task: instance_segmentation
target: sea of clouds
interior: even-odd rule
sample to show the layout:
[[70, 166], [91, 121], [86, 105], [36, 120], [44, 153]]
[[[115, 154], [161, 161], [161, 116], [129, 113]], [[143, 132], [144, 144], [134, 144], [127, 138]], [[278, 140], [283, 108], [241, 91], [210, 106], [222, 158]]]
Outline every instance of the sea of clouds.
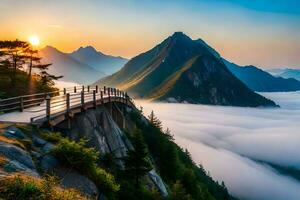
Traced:
[[281, 108], [246, 108], [180, 104], [152, 103], [141, 101], [137, 101], [138, 105], [142, 106], [145, 114], [149, 114], [151, 110], [162, 120], [164, 127], [169, 127], [177, 142], [181, 147], [186, 148], [191, 152], [193, 158], [196, 162], [201, 163], [214, 179], [225, 182], [231, 194], [242, 199], [253, 200], [300, 200], [300, 182], [290, 176], [281, 174], [268, 165], [260, 162], [256, 162], [257, 160], [285, 167], [293, 167], [300, 170], [300, 92], [291, 92], [289, 93], [263, 93], [261, 94], [275, 101]]

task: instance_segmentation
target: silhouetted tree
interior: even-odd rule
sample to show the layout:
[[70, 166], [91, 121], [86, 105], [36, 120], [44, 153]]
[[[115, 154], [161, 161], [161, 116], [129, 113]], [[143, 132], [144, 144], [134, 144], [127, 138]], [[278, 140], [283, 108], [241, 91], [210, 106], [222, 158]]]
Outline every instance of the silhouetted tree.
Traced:
[[0, 52], [1, 57], [0, 61], [2, 65], [8, 68], [13, 71], [10, 73], [11, 81], [12, 85], [15, 86], [16, 80], [16, 76], [17, 70], [23, 68], [23, 66], [26, 60], [26, 51], [30, 45], [29, 44], [29, 43], [22, 41], [16, 40], [14, 41], [0, 41]]

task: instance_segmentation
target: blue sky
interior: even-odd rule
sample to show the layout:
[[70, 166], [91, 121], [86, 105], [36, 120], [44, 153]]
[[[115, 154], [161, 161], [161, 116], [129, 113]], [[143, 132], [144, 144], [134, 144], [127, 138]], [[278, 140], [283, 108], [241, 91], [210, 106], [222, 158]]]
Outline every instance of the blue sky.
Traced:
[[159, 0], [64, 0], [41, 1], [37, 0], [1, 0], [0, 9], [0, 24], [1, 28], [0, 39], [27, 39], [30, 35], [34, 34], [39, 36], [43, 45], [52, 45], [64, 51], [71, 51], [81, 46], [92, 45], [105, 53], [124, 56], [129, 58], [147, 50], [151, 48], [175, 31], [183, 31], [194, 39], [201, 38], [207, 42], [228, 59], [242, 65], [252, 64], [264, 67], [300, 67], [300, 1], [291, 0]]

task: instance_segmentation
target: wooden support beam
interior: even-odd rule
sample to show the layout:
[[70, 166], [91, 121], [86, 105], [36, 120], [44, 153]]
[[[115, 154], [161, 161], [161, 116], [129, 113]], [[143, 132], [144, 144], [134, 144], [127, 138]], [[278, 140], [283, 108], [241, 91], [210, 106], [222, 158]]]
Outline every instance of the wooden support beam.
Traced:
[[46, 118], [48, 122], [50, 121], [51, 109], [51, 101], [50, 103], [51, 99], [49, 95], [47, 95], [46, 100]]
[[77, 89], [75, 85], [74, 87], [74, 93], [78, 92], [77, 91]]
[[23, 100], [23, 96], [20, 96], [20, 111], [23, 112], [24, 107]]

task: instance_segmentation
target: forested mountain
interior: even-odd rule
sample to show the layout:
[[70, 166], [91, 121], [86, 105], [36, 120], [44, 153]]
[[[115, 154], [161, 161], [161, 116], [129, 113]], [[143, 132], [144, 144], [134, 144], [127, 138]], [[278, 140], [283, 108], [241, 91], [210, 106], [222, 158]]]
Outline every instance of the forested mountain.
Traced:
[[163, 100], [175, 102], [183, 102], [222, 105], [245, 106], [257, 107], [258, 106], [275, 106], [275, 103], [253, 92], [230, 72], [214, 50], [201, 40], [193, 40], [181, 32], [176, 32], [154, 48], [131, 59], [120, 71], [97, 82], [97, 84], [115, 86], [128, 91], [134, 96], [154, 100]]

